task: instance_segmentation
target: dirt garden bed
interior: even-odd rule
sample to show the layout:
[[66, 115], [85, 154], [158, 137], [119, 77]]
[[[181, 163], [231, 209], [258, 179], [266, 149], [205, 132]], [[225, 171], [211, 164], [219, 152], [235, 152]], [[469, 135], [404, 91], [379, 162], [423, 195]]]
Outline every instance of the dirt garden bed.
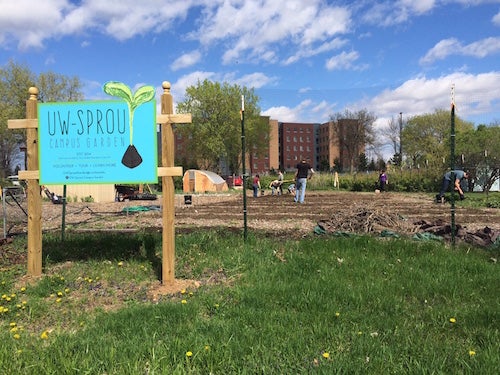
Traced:
[[[304, 204], [296, 204], [291, 195], [275, 196], [267, 195], [257, 198], [247, 197], [247, 222], [249, 231], [257, 231], [268, 236], [299, 238], [314, 233], [319, 223], [324, 232], [365, 233], [396, 233], [400, 235], [412, 235], [425, 231], [445, 237], [450, 234], [450, 205], [435, 204], [426, 194], [328, 192], [308, 192]], [[66, 205], [65, 224], [67, 231], [131, 231], [162, 228], [161, 198], [154, 201], [133, 201], [102, 203], [73, 202]], [[241, 194], [230, 194], [220, 194], [192, 195], [192, 205], [184, 204], [184, 195], [177, 195], [175, 199], [175, 224], [177, 233], [203, 228], [223, 227], [237, 231], [243, 229], [243, 198]], [[500, 209], [475, 209], [456, 207], [456, 224], [459, 229], [458, 237], [465, 241], [479, 242], [479, 238], [495, 240], [500, 228]], [[56, 205], [46, 201], [42, 205], [43, 231], [59, 231], [62, 224], [62, 205]], [[17, 205], [7, 205], [8, 217], [7, 228], [10, 235], [26, 232], [26, 216]], [[486, 228], [491, 229], [491, 233], [482, 235]], [[480, 236], [474, 239], [474, 235]]]

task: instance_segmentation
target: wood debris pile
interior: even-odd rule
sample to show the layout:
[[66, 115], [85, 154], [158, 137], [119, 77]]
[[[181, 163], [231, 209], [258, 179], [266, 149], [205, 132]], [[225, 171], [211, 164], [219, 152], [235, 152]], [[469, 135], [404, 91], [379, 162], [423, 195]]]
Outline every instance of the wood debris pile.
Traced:
[[319, 221], [318, 226], [328, 233], [340, 232], [359, 233], [378, 233], [387, 230], [397, 232], [401, 234], [412, 234], [415, 230], [415, 226], [399, 214], [392, 213], [388, 213], [382, 210], [369, 210], [360, 208], [353, 212], [351, 211], [338, 212], [333, 216], [328, 219]]
[[[434, 236], [442, 237], [446, 241], [450, 241], [452, 233], [450, 224], [440, 219], [433, 221], [420, 220], [418, 221], [409, 221], [400, 215], [383, 211], [363, 209], [358, 209], [354, 211], [340, 211], [328, 219], [321, 220], [317, 222], [319, 228], [325, 233], [336, 233], [343, 232], [357, 234], [380, 234], [384, 232], [392, 232], [402, 235], [412, 236], [417, 234], [421, 238], [426, 238], [421, 234], [428, 234]], [[488, 227], [474, 232], [468, 231], [466, 227], [456, 224], [455, 238], [460, 241], [483, 247], [487, 247], [500, 242], [500, 230], [492, 229]]]
[[[480, 230], [476, 230], [475, 232], [467, 231], [466, 227], [457, 224], [455, 227], [455, 238], [464, 242], [483, 247], [487, 247], [496, 243], [499, 241], [500, 234], [500, 230], [496, 230], [486, 227]], [[442, 220], [431, 221], [421, 220], [414, 223], [416, 226], [418, 231], [428, 233], [445, 238], [447, 240], [451, 240], [452, 233], [451, 224], [450, 224]]]

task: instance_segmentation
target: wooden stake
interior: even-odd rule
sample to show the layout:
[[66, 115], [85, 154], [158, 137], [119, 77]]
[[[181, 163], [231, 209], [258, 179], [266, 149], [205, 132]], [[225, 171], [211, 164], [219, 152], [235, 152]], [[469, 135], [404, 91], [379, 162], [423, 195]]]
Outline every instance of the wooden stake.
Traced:
[[[175, 209], [175, 192], [173, 176], [162, 176], [162, 211], [163, 215], [162, 242], [162, 284], [173, 284], [175, 279], [175, 229], [174, 225]], [[166, 167], [170, 168], [174, 166], [174, 155], [175, 157], [173, 127], [172, 122], [161, 123], [162, 159], [162, 167]], [[161, 114], [173, 114], [173, 99], [170, 91], [171, 83], [164, 81], [162, 85], [164, 91], [161, 97]]]
[[[28, 267], [27, 274], [30, 276], [40, 276], [42, 273], [42, 238], [41, 221], [42, 217], [40, 188], [38, 179], [29, 179], [27, 182], [28, 221], [28, 255]], [[38, 129], [31, 127], [26, 129], [27, 141], [27, 170], [38, 170]], [[26, 101], [26, 119], [37, 119], [37, 103], [38, 89], [35, 87], [29, 87], [30, 98]]]

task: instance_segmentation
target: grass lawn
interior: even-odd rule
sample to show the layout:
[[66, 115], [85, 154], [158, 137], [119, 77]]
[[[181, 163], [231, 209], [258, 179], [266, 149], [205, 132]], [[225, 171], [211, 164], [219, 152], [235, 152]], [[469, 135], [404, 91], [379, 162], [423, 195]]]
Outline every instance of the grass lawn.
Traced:
[[[271, 239], [251, 236], [245, 244], [239, 235], [221, 230], [179, 235], [176, 239], [176, 278], [201, 280], [201, 287], [151, 301], [147, 292], [157, 280], [161, 238], [154, 235], [70, 235], [63, 244], [55, 237], [46, 238], [44, 244], [44, 276], [35, 282], [26, 281], [24, 264], [3, 266], [0, 278], [0, 373], [5, 374], [392, 374], [496, 374], [500, 366], [499, 344], [500, 340], [500, 272], [496, 261], [499, 251], [461, 247], [452, 249], [438, 242], [418, 242], [404, 239], [348, 238], [313, 236], [301, 240]], [[15, 251], [25, 252], [23, 238], [14, 242]]]

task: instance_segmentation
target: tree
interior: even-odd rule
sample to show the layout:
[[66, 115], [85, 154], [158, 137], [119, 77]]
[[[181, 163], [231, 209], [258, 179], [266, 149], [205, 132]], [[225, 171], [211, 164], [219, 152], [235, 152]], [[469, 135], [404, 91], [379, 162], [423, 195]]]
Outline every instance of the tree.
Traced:
[[373, 125], [376, 119], [375, 115], [369, 112], [365, 109], [356, 112], [352, 112], [347, 109], [343, 112], [340, 112], [330, 116], [330, 118], [333, 122], [333, 126], [335, 130], [336, 138], [331, 141], [338, 143], [340, 154], [341, 169], [347, 164], [349, 166], [351, 173], [355, 170], [359, 155], [364, 152], [366, 145], [375, 145], [375, 137]]
[[493, 123], [489, 126], [484, 125], [480, 125], [475, 129], [468, 130], [457, 137], [457, 157], [460, 161], [457, 160], [457, 165], [463, 161], [462, 167], [470, 171], [475, 182], [486, 192], [490, 190], [492, 186], [500, 177], [500, 126], [498, 122]]
[[39, 101], [74, 101], [83, 99], [83, 95], [81, 92], [81, 83], [77, 77], [69, 77], [51, 72], [47, 73], [42, 73], [37, 77], [31, 72], [27, 66], [10, 61], [4, 68], [0, 68], [0, 177], [5, 177], [12, 173], [18, 163], [19, 153], [19, 148], [25, 141], [25, 136], [23, 130], [14, 130], [6, 128], [8, 119], [17, 119], [24, 118], [26, 114], [26, 103], [29, 87], [36, 86], [39, 90]]
[[253, 91], [246, 88], [226, 83], [219, 83], [206, 80], [186, 89], [185, 100], [178, 104], [177, 109], [178, 113], [191, 113], [193, 122], [177, 129], [184, 142], [184, 150], [189, 152], [180, 157], [192, 164], [197, 164], [201, 168], [221, 173], [224, 165], [225, 165], [231, 174], [236, 174], [240, 171], [241, 163], [241, 119], [240, 115], [241, 103], [241, 96], [244, 95], [246, 149], [250, 154], [255, 153], [259, 156], [266, 151], [269, 144], [269, 122], [259, 117], [258, 98]]
[[[449, 167], [450, 144], [451, 132], [451, 116], [449, 111], [441, 110], [435, 110], [434, 113], [415, 116], [408, 119], [402, 133], [402, 142], [405, 146], [402, 153], [406, 156], [408, 162], [413, 166], [420, 165], [425, 165], [437, 171], [441, 171]], [[473, 124], [462, 120], [456, 116], [455, 121], [455, 127], [457, 136], [463, 132], [473, 129]]]
[[28, 88], [34, 85], [35, 81], [35, 77], [26, 66], [19, 65], [11, 61], [4, 68], [0, 69], [0, 177], [4, 178], [13, 173], [14, 166], [16, 157], [19, 153], [19, 148], [24, 139], [23, 130], [9, 130], [6, 123], [10, 119], [25, 118], [25, 103], [28, 98]]
[[400, 124], [392, 117], [388, 122], [388, 126], [382, 132], [382, 136], [388, 140], [391, 145], [393, 154], [392, 160], [394, 165], [401, 166], [400, 147]]

